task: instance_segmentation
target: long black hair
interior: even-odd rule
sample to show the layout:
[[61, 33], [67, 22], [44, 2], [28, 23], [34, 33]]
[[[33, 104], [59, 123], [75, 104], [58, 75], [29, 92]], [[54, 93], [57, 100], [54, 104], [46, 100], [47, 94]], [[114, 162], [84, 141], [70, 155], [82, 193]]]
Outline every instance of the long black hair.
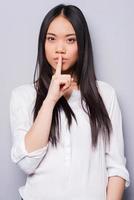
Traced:
[[[107, 111], [97, 87], [96, 77], [95, 72], [93, 58], [93, 54], [91, 40], [89, 33], [88, 27], [84, 16], [82, 12], [77, 6], [71, 5], [59, 4], [48, 12], [43, 21], [41, 25], [38, 42], [38, 51], [35, 71], [34, 74], [34, 86], [36, 90], [37, 94], [34, 109], [34, 116], [33, 121], [35, 121], [39, 110], [43, 102], [47, 95], [49, 87], [53, 73], [52, 72], [52, 68], [47, 61], [44, 48], [45, 40], [47, 31], [49, 26], [53, 19], [62, 13], [66, 18], [72, 25], [75, 31], [77, 40], [78, 48], [78, 58], [77, 62], [73, 65], [73, 72], [76, 76], [78, 81], [77, 83], [79, 87], [81, 94], [81, 102], [83, 109], [89, 116], [89, 121], [91, 125], [92, 139], [92, 147], [96, 147], [98, 139], [99, 134], [101, 133], [105, 141], [110, 141], [110, 136], [112, 125]], [[51, 126], [50, 130], [49, 139], [53, 146], [57, 146], [57, 143], [60, 138], [59, 130], [60, 114], [61, 109], [64, 111], [68, 122], [69, 131], [72, 123], [72, 117], [74, 118], [77, 124], [77, 120], [75, 115], [64, 96], [62, 96], [57, 102], [54, 107]], [[86, 110], [83, 105], [83, 100], [86, 104]], [[35, 78], [37, 74], [37, 79]]]

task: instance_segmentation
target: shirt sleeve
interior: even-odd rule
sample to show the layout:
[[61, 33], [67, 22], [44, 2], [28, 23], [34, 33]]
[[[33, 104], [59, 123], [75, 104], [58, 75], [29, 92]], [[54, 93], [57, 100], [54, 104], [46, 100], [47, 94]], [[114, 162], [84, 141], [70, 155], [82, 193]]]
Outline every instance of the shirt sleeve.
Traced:
[[32, 152], [28, 153], [25, 147], [25, 136], [29, 129], [30, 129], [31, 123], [29, 115], [28, 108], [26, 105], [26, 103], [23, 98], [19, 95], [13, 90], [11, 93], [10, 104], [10, 125], [12, 137], [11, 159], [14, 163], [18, 164], [18, 165], [25, 173], [29, 175], [33, 173], [40, 163], [45, 155], [46, 155], [48, 147], [48, 144], [42, 148], [39, 149]]
[[108, 177], [115, 176], [119, 176], [126, 180], [125, 185], [125, 187], [128, 187], [130, 183], [128, 169], [127, 171], [126, 164], [126, 158], [124, 155], [124, 143], [122, 127], [122, 117], [121, 112], [116, 94], [114, 89], [113, 88], [112, 102], [109, 115], [112, 123], [113, 129], [111, 135], [110, 145], [107, 145], [106, 148], [106, 162]]

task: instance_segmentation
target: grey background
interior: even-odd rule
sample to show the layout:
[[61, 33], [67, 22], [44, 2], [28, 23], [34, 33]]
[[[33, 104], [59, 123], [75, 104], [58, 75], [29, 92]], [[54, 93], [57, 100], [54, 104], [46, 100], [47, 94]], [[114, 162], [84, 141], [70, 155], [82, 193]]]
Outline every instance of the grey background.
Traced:
[[[15, 164], [11, 162], [10, 156], [11, 144], [11, 139], [9, 121], [9, 103], [11, 90], [15, 87], [25, 83], [32, 82], [36, 59], [38, 34], [41, 23], [46, 13], [54, 6], [64, 2], [59, 0], [51, 1], [38, 0], [38, 1], [27, 0], [20, 1], [14, 0], [10, 1], [4, 0], [6, 1], [0, 1], [0, 76], [0, 91], [1, 95], [0, 102], [0, 152], [0, 200], [15, 200], [19, 199], [18, 188], [25, 183], [25, 175]], [[100, 0], [77, 0], [73, 1], [64, 1], [66, 4], [74, 4], [81, 8], [87, 20], [91, 35], [93, 46], [96, 69], [96, 73], [99, 80], [105, 81], [112, 85], [116, 90], [121, 108], [122, 112], [124, 133], [125, 151], [127, 159], [127, 167], [130, 173], [131, 185], [125, 192], [125, 200], [133, 200], [134, 196], [134, 156], [132, 156], [134, 151], [134, 134], [133, 120], [134, 106], [133, 102], [134, 94], [133, 92], [134, 82], [133, 74], [134, 62], [133, 56], [134, 52], [134, 26], [133, 22], [134, 16], [134, 1], [128, 0]]]

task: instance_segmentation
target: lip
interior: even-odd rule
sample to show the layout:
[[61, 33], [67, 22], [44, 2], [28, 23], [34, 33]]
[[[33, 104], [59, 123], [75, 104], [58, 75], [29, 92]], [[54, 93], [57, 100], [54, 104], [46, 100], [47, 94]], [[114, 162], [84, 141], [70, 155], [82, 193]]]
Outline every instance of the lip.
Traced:
[[[67, 60], [62, 60], [62, 64], [64, 64], [66, 61]], [[58, 60], [55, 60], [55, 63], [58, 64]]]
[[[63, 61], [68, 60], [67, 58], [62, 58]], [[54, 58], [55, 61], [58, 61], [58, 58]]]

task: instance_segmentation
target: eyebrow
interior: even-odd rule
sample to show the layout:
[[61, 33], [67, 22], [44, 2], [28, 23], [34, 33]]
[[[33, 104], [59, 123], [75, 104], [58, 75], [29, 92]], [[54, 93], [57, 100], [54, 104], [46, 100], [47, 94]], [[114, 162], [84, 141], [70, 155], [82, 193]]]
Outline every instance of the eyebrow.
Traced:
[[[67, 37], [70, 36], [75, 36], [77, 34], [73, 33], [71, 34], [64, 35]], [[46, 34], [56, 36], [56, 34], [52, 33], [48, 33]]]

